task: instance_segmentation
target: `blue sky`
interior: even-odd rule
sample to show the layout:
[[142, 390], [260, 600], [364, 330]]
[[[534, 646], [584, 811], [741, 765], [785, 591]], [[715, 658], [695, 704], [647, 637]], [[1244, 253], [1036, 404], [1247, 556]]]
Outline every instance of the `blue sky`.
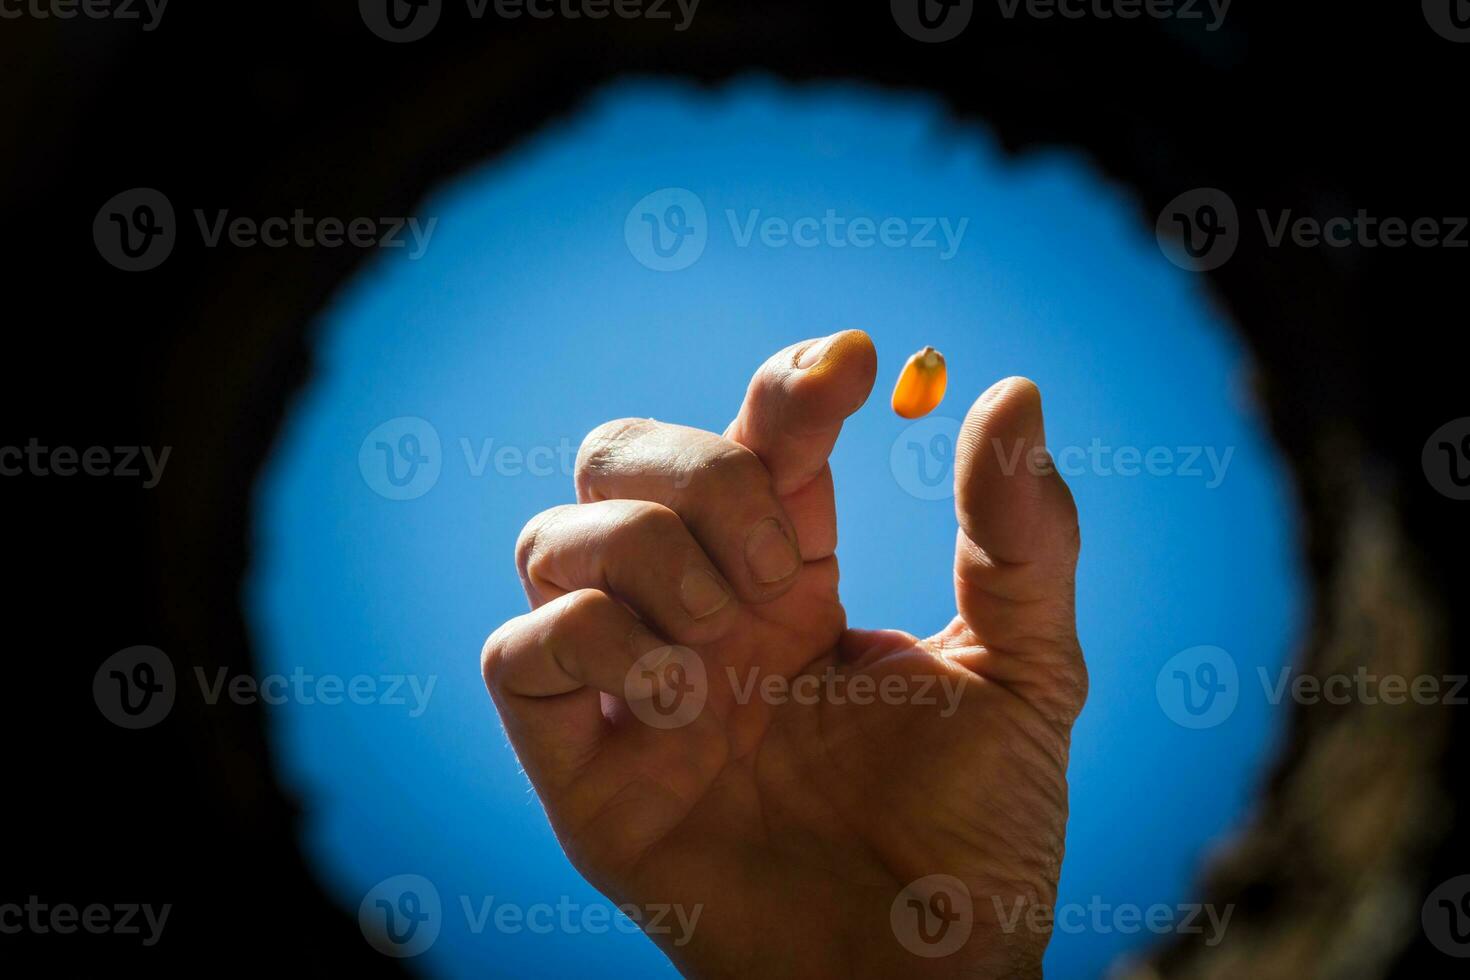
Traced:
[[[903, 359], [927, 343], [947, 355], [950, 392], [934, 416], [955, 420], [992, 380], [1025, 373], [1042, 388], [1052, 451], [1068, 448], [1085, 543], [1078, 575], [1079, 628], [1091, 671], [1092, 697], [1073, 734], [1071, 823], [1059, 905], [1188, 903], [1197, 864], [1245, 812], [1278, 735], [1256, 668], [1278, 669], [1300, 635], [1304, 592], [1296, 562], [1292, 491], [1256, 417], [1243, 350], [1212, 309], [1200, 278], [1165, 261], [1147, 215], [1076, 156], [1056, 152], [1005, 158], [984, 130], [953, 127], [930, 99], [847, 86], [791, 88], [754, 78], [713, 92], [653, 83], [622, 84], [514, 152], [435, 191], [417, 213], [438, 220], [423, 256], [385, 249], [321, 318], [314, 380], [296, 405], [258, 494], [255, 559], [246, 600], [266, 673], [434, 679], [421, 713], [407, 684], [402, 703], [288, 703], [267, 708], [284, 778], [305, 804], [306, 848], [327, 887], [353, 915], [373, 885], [395, 874], [419, 874], [434, 884], [444, 908], [437, 940], [410, 964], [431, 976], [673, 975], [664, 958], [639, 934], [475, 928], [462, 907], [607, 904], [566, 863], [510, 750], [478, 675], [478, 648], [495, 625], [525, 610], [511, 555], [518, 529], [538, 510], [574, 499], [566, 461], [588, 429], [610, 418], [639, 414], [720, 431], [736, 410], [750, 374], [772, 351], [804, 338], [858, 326], [873, 335], [881, 361], [876, 395], [847, 425], [832, 460], [838, 495], [842, 592], [853, 625], [933, 632], [951, 617], [952, 499], [927, 499], [904, 460], [946, 422], [913, 433], [886, 405]], [[670, 187], [704, 207], [703, 252], [676, 272], [647, 268], [624, 235], [635, 204]], [[1171, 658], [1200, 645], [1220, 648], [1237, 670], [1235, 708], [1206, 727], [1187, 727], [1167, 698]], [[1057, 932], [1047, 957], [1051, 976], [1089, 976], [1155, 940], [1147, 931], [1128, 934], [1106, 924]], [[851, 231], [809, 247], [741, 230], [769, 219], [821, 219], [831, 210]], [[889, 243], [859, 247], [855, 218], [890, 221]], [[413, 479], [400, 489], [385, 481], [379, 442]], [[1120, 446], [1155, 460], [1132, 476]], [[961, 234], [949, 256], [939, 218]]]

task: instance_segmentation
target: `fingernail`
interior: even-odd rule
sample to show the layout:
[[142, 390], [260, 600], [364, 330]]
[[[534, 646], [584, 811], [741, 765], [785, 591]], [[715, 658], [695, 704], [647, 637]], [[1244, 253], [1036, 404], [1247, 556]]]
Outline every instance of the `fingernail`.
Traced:
[[766, 519], [759, 523], [748, 535], [745, 547], [746, 560], [754, 579], [758, 584], [768, 584], [785, 579], [796, 571], [800, 563], [800, 558], [794, 546], [775, 519]]
[[711, 573], [697, 566], [690, 568], [685, 572], [680, 585], [680, 595], [682, 603], [691, 616], [696, 619], [702, 619], [719, 611], [729, 600], [729, 593]]
[[795, 366], [799, 369], [809, 369], [815, 366], [825, 359], [833, 345], [833, 340], [838, 334], [834, 334], [824, 339], [815, 341], [802, 351], [798, 358]]

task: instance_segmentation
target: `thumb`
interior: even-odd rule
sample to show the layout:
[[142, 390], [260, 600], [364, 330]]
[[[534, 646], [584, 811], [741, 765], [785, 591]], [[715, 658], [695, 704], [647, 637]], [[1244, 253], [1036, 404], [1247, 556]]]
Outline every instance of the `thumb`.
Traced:
[[972, 405], [961, 431], [956, 452], [956, 508], [959, 525], [955, 563], [956, 602], [960, 620], [952, 627], [986, 650], [987, 672], [1009, 674], [1024, 661], [1082, 666], [1075, 625], [1074, 582], [1080, 539], [1075, 502], [1046, 450], [1040, 393], [1026, 378], [1007, 378], [995, 384]]

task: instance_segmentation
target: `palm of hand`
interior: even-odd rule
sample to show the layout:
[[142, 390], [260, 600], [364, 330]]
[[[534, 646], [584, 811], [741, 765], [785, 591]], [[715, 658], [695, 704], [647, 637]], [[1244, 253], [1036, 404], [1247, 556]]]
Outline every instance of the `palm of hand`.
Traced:
[[[896, 939], [888, 914], [907, 884], [935, 872], [963, 880], [972, 898], [975, 928], [996, 933], [987, 943], [1026, 947], [1038, 961], [1045, 937], [1028, 936], [1012, 914], [1016, 902], [1052, 904], [1065, 827], [1066, 733], [1024, 701], [964, 665], [983, 661], [984, 649], [954, 644], [962, 630], [915, 645], [907, 636], [842, 630], [842, 609], [825, 596], [827, 569], [810, 567], [783, 601], [749, 610], [729, 638], [698, 652], [706, 668], [704, 708], [672, 738], [626, 711], [614, 717], [630, 736], [595, 774], [585, 803], [593, 814], [566, 844], [580, 869], [610, 894], [641, 907], [675, 903], [737, 925], [751, 960], [712, 971], [741, 975], [853, 975], [926, 965]], [[770, 938], [784, 932], [807, 948], [804, 956], [779, 943], [783, 967], [774, 973], [761, 956]], [[933, 925], [928, 907], [914, 913], [914, 932]], [[863, 925], [834, 935], [834, 921], [849, 917]], [[832, 915], [833, 900], [852, 906], [849, 915]]]

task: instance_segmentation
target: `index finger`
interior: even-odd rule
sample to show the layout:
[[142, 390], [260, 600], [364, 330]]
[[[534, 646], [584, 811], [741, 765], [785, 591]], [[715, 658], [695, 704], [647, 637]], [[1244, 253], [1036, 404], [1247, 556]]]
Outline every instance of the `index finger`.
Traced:
[[862, 330], [848, 330], [787, 347], [767, 360], [752, 378], [740, 411], [724, 435], [754, 451], [770, 472], [775, 492], [783, 501], [796, 526], [803, 558], [809, 561], [829, 555], [835, 550], [835, 506], [827, 461], [845, 419], [863, 405], [872, 389], [878, 364], [871, 338]]

